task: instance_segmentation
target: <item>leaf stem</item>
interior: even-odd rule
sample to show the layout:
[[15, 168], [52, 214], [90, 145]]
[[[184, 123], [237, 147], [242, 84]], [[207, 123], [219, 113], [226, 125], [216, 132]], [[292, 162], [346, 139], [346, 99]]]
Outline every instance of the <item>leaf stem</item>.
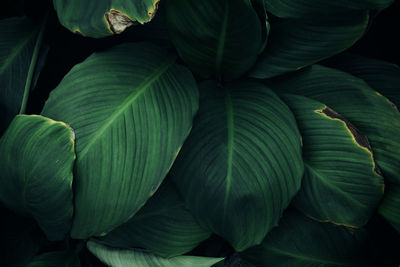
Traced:
[[37, 37], [34, 49], [29, 68], [28, 73], [26, 80], [23, 97], [21, 107], [19, 113], [20, 114], [24, 114], [26, 110], [27, 103], [29, 96], [30, 91], [33, 77], [35, 70], [37, 61], [41, 46], [48, 18], [48, 14], [46, 14], [42, 22], [42, 24], [39, 32]]

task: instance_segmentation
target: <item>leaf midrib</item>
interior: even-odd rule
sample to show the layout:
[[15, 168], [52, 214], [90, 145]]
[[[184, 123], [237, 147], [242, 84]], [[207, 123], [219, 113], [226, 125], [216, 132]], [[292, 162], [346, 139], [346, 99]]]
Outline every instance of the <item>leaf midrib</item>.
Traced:
[[86, 154], [87, 154], [91, 147], [116, 120], [116, 118], [123, 114], [128, 107], [132, 105], [132, 103], [140, 97], [147, 89], [151, 88], [151, 85], [167, 71], [175, 62], [175, 58], [173, 58], [159, 68], [147, 79], [143, 83], [138, 86], [139, 90], [131, 93], [120, 105], [116, 107], [116, 111], [112, 113], [99, 129], [95, 133], [95, 134], [91, 136], [90, 140], [79, 154], [78, 160], [84, 158]]
[[226, 94], [225, 99], [226, 116], [227, 130], [227, 167], [226, 184], [224, 200], [224, 218], [226, 218], [226, 209], [229, 197], [231, 187], [232, 177], [232, 165], [233, 157], [234, 135], [234, 118], [232, 102], [231, 96], [228, 90], [226, 90], [225, 93]]
[[226, 39], [226, 34], [228, 23], [229, 4], [228, 1], [225, 1], [225, 9], [223, 22], [218, 40], [217, 52], [216, 57], [216, 70], [218, 74], [219, 76], [220, 74], [225, 45]]

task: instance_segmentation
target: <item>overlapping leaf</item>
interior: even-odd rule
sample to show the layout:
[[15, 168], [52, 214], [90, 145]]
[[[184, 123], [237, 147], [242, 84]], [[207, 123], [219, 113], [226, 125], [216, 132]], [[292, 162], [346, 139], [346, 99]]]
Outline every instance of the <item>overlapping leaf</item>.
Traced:
[[295, 115], [303, 141], [303, 159], [305, 163], [305, 173], [302, 182], [302, 186], [293, 203], [303, 213], [316, 219], [354, 227], [361, 227], [366, 223], [375, 211], [383, 193], [383, 179], [375, 162], [368, 140], [346, 119], [325, 105], [306, 97], [291, 95], [284, 95], [284, 99]]
[[120, 250], [114, 249], [98, 244], [91, 241], [87, 243], [87, 248], [103, 262], [108, 265], [115, 267], [126, 267], [130, 266], [135, 267], [184, 267], [188, 266], [197, 267], [209, 267], [223, 260], [223, 258], [215, 258], [192, 256], [179, 256], [168, 259], [156, 256], [152, 254], [143, 251], [137, 250]]
[[71, 235], [75, 238], [87, 238], [93, 235], [101, 235], [126, 222], [137, 212], [157, 189], [166, 175], [191, 128], [192, 119], [198, 107], [198, 95], [197, 86], [191, 73], [183, 67], [175, 64], [175, 56], [158, 47], [144, 43], [128, 43], [113, 48], [105, 52], [94, 54], [71, 70], [52, 93], [44, 108], [42, 113], [52, 118], [64, 121], [71, 125], [76, 132], [77, 140], [76, 144], [77, 158], [75, 169], [75, 213]]
[[0, 194], [0, 200], [10, 209], [23, 215], [33, 216], [50, 240], [62, 240], [70, 229], [73, 215], [72, 186], [73, 175], [72, 171], [75, 158], [74, 147], [74, 134], [71, 128], [64, 123], [55, 121], [41, 116], [33, 115], [18, 115], [12, 122], [0, 141]]
[[400, 185], [396, 184], [392, 184], [385, 194], [385, 198], [383, 200], [379, 209], [379, 213], [385, 217], [398, 232], [400, 232]]
[[[0, 134], [4, 131], [14, 117], [20, 111], [23, 100], [25, 88], [29, 91], [32, 82], [38, 75], [42, 66], [36, 67], [36, 62], [39, 56], [41, 42], [40, 25], [35, 25], [27, 17], [15, 17], [6, 19], [0, 21], [0, 30], [1, 34], [0, 43]], [[40, 59], [44, 59], [47, 53], [40, 53]]]
[[201, 96], [199, 112], [194, 122], [193, 129], [170, 173], [191, 211], [203, 226], [226, 239], [238, 252], [260, 243], [269, 230], [276, 225], [283, 211], [299, 188], [303, 171], [300, 137], [293, 115], [286, 105], [270, 90], [262, 84], [256, 82], [242, 81], [223, 88], [208, 80], [200, 85]]
[[191, 250], [201, 242], [209, 237], [211, 233], [202, 229], [194, 219], [193, 215], [186, 209], [177, 189], [173, 183], [167, 179], [160, 187], [153, 197], [147, 201], [146, 205], [129, 221], [111, 232], [104, 237], [101, 242], [113, 247], [126, 248], [131, 248], [140, 247], [145, 248], [157, 255], [164, 257], [171, 257], [181, 255]]
[[268, 44], [264, 52], [260, 56], [256, 64], [250, 73], [250, 76], [256, 78], [269, 78], [281, 74], [302, 68], [334, 55], [352, 46], [362, 35], [367, 27], [368, 19], [367, 12], [357, 12], [344, 16], [315, 20], [277, 19], [272, 24]]
[[273, 230], [261, 244], [242, 253], [243, 257], [251, 262], [256, 264], [261, 267], [268, 266], [296, 266], [309, 267], [313, 266], [330, 267], [357, 266], [376, 266], [374, 262], [369, 261], [367, 238], [365, 231], [346, 228], [327, 223], [322, 223], [314, 221], [294, 211], [287, 211], [277, 227]]
[[223, 0], [219, 1], [211, 0], [205, 0], [201, 1], [193, 0], [169, 0], [167, 3], [167, 21], [171, 35], [171, 39], [183, 60], [188, 64], [190, 68], [201, 76], [207, 78], [213, 76], [221, 77], [228, 80], [236, 78], [243, 74], [252, 66], [255, 61], [262, 44], [262, 27], [266, 25], [261, 25], [258, 17], [251, 5], [249, 0]]
[[293, 74], [288, 77], [271, 80], [268, 83], [273, 89], [306, 96], [322, 102], [349, 120], [362, 134], [366, 135], [371, 145], [375, 159], [383, 174], [390, 182], [396, 183], [400, 183], [400, 116], [399, 112], [385, 97], [373, 90], [363, 81], [349, 74], [336, 70], [316, 65], [306, 70]]
[[53, 0], [54, 7], [58, 15], [59, 20], [61, 24], [73, 32], [86, 36], [98, 38], [103, 37], [122, 32], [128, 27], [138, 23], [142, 24], [151, 21], [157, 10], [159, 0], [107, 0], [91, 1], [69, 0]]

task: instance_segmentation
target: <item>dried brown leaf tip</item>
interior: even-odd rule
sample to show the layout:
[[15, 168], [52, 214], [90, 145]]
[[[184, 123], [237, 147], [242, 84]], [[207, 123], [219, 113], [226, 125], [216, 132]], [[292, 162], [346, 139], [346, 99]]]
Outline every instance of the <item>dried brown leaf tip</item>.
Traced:
[[104, 15], [109, 28], [114, 34], [119, 34], [123, 32], [126, 28], [136, 24], [136, 22], [130, 18], [130, 17], [124, 14], [120, 11], [118, 10], [112, 9]]

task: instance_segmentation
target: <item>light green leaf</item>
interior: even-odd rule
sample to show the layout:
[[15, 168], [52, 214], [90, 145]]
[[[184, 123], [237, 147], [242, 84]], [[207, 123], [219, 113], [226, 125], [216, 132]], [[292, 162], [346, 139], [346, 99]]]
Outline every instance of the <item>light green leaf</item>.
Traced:
[[295, 211], [287, 211], [277, 227], [273, 230], [261, 244], [248, 250], [241, 254], [242, 257], [260, 267], [268, 266], [281, 267], [293, 266], [304, 267], [317, 267], [372, 266], [378, 266], [369, 261], [367, 237], [365, 231], [338, 226], [328, 223], [321, 223], [307, 218]]
[[85, 36], [98, 38], [121, 33], [128, 27], [139, 23], [143, 24], [152, 20], [157, 10], [159, 0], [104, 0], [92, 1], [70, 0], [53, 0], [53, 4], [58, 16], [60, 23], [71, 31]]
[[138, 250], [120, 250], [109, 248], [91, 241], [87, 243], [87, 248], [103, 262], [108, 265], [114, 267], [181, 267], [185, 267], [189, 266], [194, 267], [209, 267], [223, 260], [223, 258], [215, 258], [192, 256], [179, 256], [168, 259], [156, 256], [146, 252]]
[[20, 111], [24, 112], [29, 91], [32, 84], [37, 77], [42, 66], [35, 66], [38, 58], [43, 61], [47, 53], [39, 53], [40, 51], [44, 28], [44, 21], [42, 26], [33, 24], [30, 20], [25, 17], [15, 17], [1, 20], [0, 21], [0, 30], [1, 34], [0, 43], [0, 136], [12, 120]]
[[271, 80], [267, 82], [271, 88], [278, 90], [306, 96], [319, 101], [325, 104], [349, 120], [363, 135], [367, 136], [372, 148], [375, 159], [383, 174], [390, 182], [400, 183], [400, 114], [398, 110], [393, 107], [385, 97], [370, 88], [364, 81], [353, 76], [337, 70], [315, 65], [308, 69], [291, 75], [287, 77]]
[[171, 176], [182, 194], [190, 210], [204, 227], [223, 237], [239, 252], [260, 243], [270, 229], [276, 225], [283, 212], [300, 187], [303, 165], [301, 154], [301, 138], [291, 111], [274, 93], [261, 83], [246, 81], [237, 82], [224, 88], [219, 87], [214, 82], [208, 81], [201, 84], [200, 88], [201, 96], [199, 112], [194, 122], [193, 129], [171, 171]]
[[284, 18], [302, 18], [317, 17], [319, 18], [327, 16], [346, 16], [353, 10], [382, 9], [387, 7], [395, 1], [393, 0], [337, 0], [333, 1], [319, 0], [278, 0], [280, 1], [272, 0], [264, 0], [267, 10], [276, 16]]
[[305, 172], [300, 190], [293, 203], [297, 208], [305, 214], [321, 221], [327, 221], [353, 227], [360, 227], [366, 224], [375, 211], [382, 196], [384, 187], [383, 179], [375, 162], [368, 140], [346, 119], [325, 105], [321, 103], [305, 97], [286, 94], [283, 98], [293, 112], [296, 118], [303, 141], [303, 159], [305, 163]]
[[79, 267], [81, 266], [80, 261], [78, 256], [75, 252], [71, 251], [57, 251], [55, 252], [49, 252], [37, 255], [36, 257], [25, 266], [28, 267], [56, 267], [54, 266], [61, 267]]
[[327, 18], [316, 21], [312, 20], [277, 19], [271, 23], [271, 30], [267, 46], [249, 75], [255, 78], [269, 78], [305, 67], [343, 51], [353, 45], [363, 34], [366, 29], [368, 21], [368, 16], [366, 12], [357, 12], [349, 15], [332, 18]]
[[127, 43], [103, 52], [93, 54], [82, 63], [74, 67], [51, 94], [49, 99], [46, 103], [42, 113], [49, 117], [66, 122], [72, 126], [76, 132], [77, 140], [76, 144], [77, 158], [75, 169], [75, 214], [71, 234], [73, 238], [84, 239], [94, 235], [103, 235], [130, 219], [156, 191], [170, 168], [180, 148], [190, 131], [193, 117], [198, 107], [198, 89], [192, 74], [185, 68], [175, 63], [175, 55], [148, 43]]
[[226, 80], [230, 80], [238, 77], [245, 73], [254, 63], [262, 44], [262, 28], [257, 14], [250, 5], [249, 0], [205, 0], [201, 1], [195, 0], [169, 0], [167, 3], [167, 20], [172, 40], [179, 54], [192, 70], [196, 72], [201, 76], [207, 78], [212, 76], [221, 77]]
[[392, 184], [389, 188], [385, 194], [385, 196], [379, 208], [379, 213], [388, 220], [395, 229], [399, 232], [400, 232], [400, 186], [398, 185]]
[[74, 147], [74, 132], [69, 126], [62, 122], [57, 122], [41, 116], [33, 115], [18, 115], [12, 122], [0, 141], [0, 194], [0, 200], [5, 206], [18, 213], [34, 217], [49, 240], [62, 240], [70, 229], [73, 214], [72, 187], [73, 176], [72, 171], [75, 158]]
[[211, 233], [202, 229], [195, 220], [192, 214], [186, 209], [177, 189], [175, 185], [167, 178], [163, 183], [153, 197], [147, 201], [145, 206], [129, 221], [112, 231], [100, 240], [101, 242], [109, 246], [123, 248], [133, 248], [138, 247], [145, 248], [157, 255], [164, 257], [171, 257], [181, 255], [192, 250], [202, 241], [208, 238]]

